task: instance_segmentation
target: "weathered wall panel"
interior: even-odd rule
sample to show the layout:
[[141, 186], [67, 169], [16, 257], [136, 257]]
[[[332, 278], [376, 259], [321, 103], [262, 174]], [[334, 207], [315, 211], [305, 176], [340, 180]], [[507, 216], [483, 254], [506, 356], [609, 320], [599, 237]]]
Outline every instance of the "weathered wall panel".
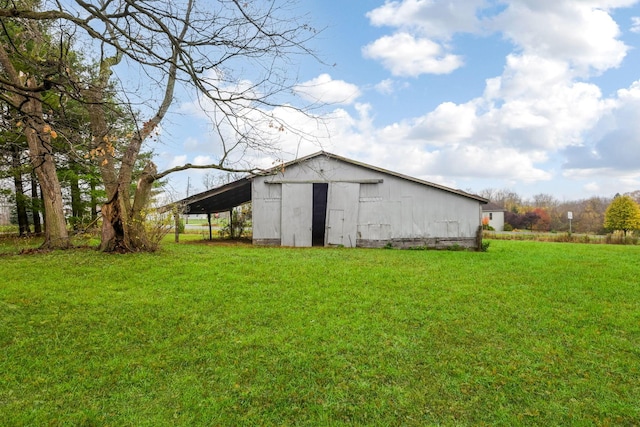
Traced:
[[275, 238], [280, 245], [281, 233], [281, 185], [267, 185], [261, 184], [261, 191], [255, 192], [252, 187], [252, 216], [253, 238], [255, 244], [266, 244], [262, 242], [271, 242], [272, 245]]
[[281, 242], [283, 246], [288, 246], [307, 247], [312, 245], [312, 215], [313, 189], [312, 184], [303, 183], [297, 184], [286, 183], [282, 184], [281, 225]]
[[[328, 245], [341, 245], [347, 247], [355, 247], [357, 239], [358, 211], [359, 203], [360, 184], [343, 182], [334, 182], [329, 184], [328, 199], [328, 207], [329, 215], [328, 219], [327, 242]], [[341, 218], [339, 223], [337, 218], [338, 214]]]

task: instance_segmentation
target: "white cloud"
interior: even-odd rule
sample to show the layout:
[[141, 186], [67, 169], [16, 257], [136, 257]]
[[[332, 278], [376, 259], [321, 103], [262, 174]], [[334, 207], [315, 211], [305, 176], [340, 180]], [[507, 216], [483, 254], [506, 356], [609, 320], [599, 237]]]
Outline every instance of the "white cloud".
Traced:
[[589, 180], [586, 184], [582, 185], [582, 189], [588, 194], [593, 195], [613, 197], [617, 192], [621, 194], [638, 190], [640, 187], [640, 172], [622, 173], [620, 171], [610, 168], [597, 168], [595, 169], [571, 169], [563, 171], [563, 176], [569, 180], [579, 182]]
[[215, 161], [209, 156], [205, 156], [201, 155], [195, 157], [192, 163], [195, 165], [204, 166], [202, 165], [207, 165], [215, 163]]
[[589, 138], [584, 140], [580, 145], [567, 149], [565, 155], [567, 159], [566, 167], [574, 176], [581, 170], [589, 171], [600, 170], [604, 173], [624, 176], [637, 170], [640, 164], [640, 81], [636, 81], [627, 89], [622, 89], [617, 92], [617, 97], [607, 103], [607, 108], [594, 125]]
[[477, 125], [476, 107], [474, 102], [458, 105], [450, 102], [446, 102], [441, 104], [433, 111], [427, 114], [416, 123], [408, 133], [408, 137], [415, 140], [420, 140], [432, 146], [441, 146], [446, 144], [455, 143], [466, 140], [473, 136]]
[[396, 76], [405, 76], [416, 77], [422, 74], [448, 74], [463, 66], [464, 62], [461, 56], [452, 53], [448, 43], [455, 33], [463, 32], [474, 33], [480, 30], [480, 22], [477, 16], [478, 10], [485, 4], [485, 0], [461, 0], [454, 2], [448, 2], [421, 0], [403, 0], [401, 1], [387, 1], [381, 6], [372, 10], [366, 14], [372, 25], [380, 27], [387, 26], [395, 28], [394, 34], [381, 37], [363, 48], [363, 56], [379, 61]]
[[[482, 36], [491, 33], [501, 33], [513, 43], [523, 54], [566, 61], [575, 74], [582, 77], [597, 74], [620, 65], [629, 48], [619, 38], [621, 34], [618, 25], [609, 13], [609, 9], [632, 6], [638, 0], [598, 1], [515, 0], [499, 4], [484, 0], [462, 0], [454, 2], [444, 2], [424, 0], [399, 0], [390, 1], [366, 14], [373, 26], [388, 26], [396, 29], [394, 34], [381, 37], [363, 49], [365, 56], [378, 60], [396, 76], [415, 76], [426, 73], [442, 74], [451, 72], [464, 64], [461, 58], [453, 54], [450, 42], [455, 34], [466, 33]], [[633, 20], [632, 31], [640, 31], [637, 17]], [[393, 49], [397, 46], [402, 46], [399, 53]]]
[[588, 192], [593, 194], [597, 194], [600, 193], [601, 189], [600, 185], [598, 183], [594, 182], [590, 182], [584, 185], [584, 189]]
[[385, 79], [376, 84], [374, 88], [378, 92], [382, 94], [387, 95], [392, 94], [395, 90], [395, 84], [394, 80], [390, 79]]
[[176, 155], [167, 159], [168, 161], [166, 168], [167, 169], [173, 168], [176, 167], [181, 166], [187, 163], [187, 156], [188, 155], [185, 154], [181, 155]]
[[604, 8], [607, 2], [519, 0], [510, 2], [506, 10], [493, 20], [491, 24], [492, 28], [503, 33], [528, 55], [567, 62], [574, 70], [576, 74], [583, 77], [593, 73], [597, 74], [611, 68], [619, 66], [626, 54], [628, 47], [618, 38], [620, 34], [619, 27], [608, 12]]
[[630, 29], [631, 32], [636, 33], [640, 33], [640, 17], [633, 17], [631, 18], [632, 22], [632, 25]]
[[514, 179], [524, 182], [532, 182], [552, 179], [552, 174], [535, 166], [536, 161], [545, 160], [545, 154], [541, 152], [535, 153], [524, 153], [512, 148], [498, 146], [493, 148], [468, 144], [450, 147], [434, 156], [432, 167], [428, 169], [433, 172], [453, 176], [467, 177], [471, 176], [482, 178], [487, 177], [505, 179]]
[[570, 77], [570, 72], [562, 62], [539, 57], [524, 55], [509, 55], [503, 76], [488, 80], [483, 100], [487, 106], [487, 111], [480, 120], [484, 128], [481, 132], [491, 133], [504, 143], [524, 150], [544, 148], [550, 150], [558, 150], [568, 146], [578, 144], [582, 139], [583, 135], [607, 108], [598, 87], [592, 84], [573, 81]]
[[351, 104], [361, 95], [361, 91], [356, 85], [340, 80], [333, 80], [329, 74], [322, 74], [317, 77], [306, 82], [300, 83], [294, 87], [294, 91], [306, 99], [314, 103], [331, 104]]
[[462, 66], [463, 62], [461, 57], [449, 53], [440, 45], [426, 38], [417, 38], [407, 32], [403, 32], [388, 36], [384, 36], [363, 48], [363, 53], [365, 57], [381, 61], [386, 68], [390, 70], [393, 75], [416, 77], [424, 73], [437, 74], [447, 74]]
[[193, 151], [198, 149], [199, 147], [199, 142], [196, 138], [192, 137], [187, 137], [184, 143], [183, 142], [183, 147], [188, 151]]
[[484, 4], [485, 0], [458, 0], [454, 2], [418, 0], [405, 0], [401, 1], [386, 1], [384, 5], [371, 11], [366, 14], [373, 26], [390, 26], [398, 28], [413, 28], [426, 36], [447, 39], [455, 32], [472, 32], [478, 28], [477, 10]]

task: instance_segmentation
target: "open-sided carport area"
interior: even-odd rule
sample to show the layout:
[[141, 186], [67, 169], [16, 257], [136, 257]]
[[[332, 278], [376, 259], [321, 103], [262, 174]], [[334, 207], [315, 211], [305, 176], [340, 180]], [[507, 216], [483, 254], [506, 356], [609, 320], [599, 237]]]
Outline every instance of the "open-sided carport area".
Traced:
[[209, 231], [209, 238], [212, 239], [212, 235], [211, 214], [230, 211], [234, 208], [251, 201], [251, 179], [246, 177], [224, 185], [192, 196], [181, 200], [172, 205], [178, 207], [177, 212], [183, 215], [199, 215], [206, 214], [207, 216]]

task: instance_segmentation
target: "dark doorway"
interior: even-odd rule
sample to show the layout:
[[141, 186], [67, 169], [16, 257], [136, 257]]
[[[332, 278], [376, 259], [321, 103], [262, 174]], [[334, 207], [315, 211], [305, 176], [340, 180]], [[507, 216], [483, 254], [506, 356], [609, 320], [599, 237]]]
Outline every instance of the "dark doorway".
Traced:
[[326, 217], [327, 205], [328, 183], [313, 183], [313, 207], [312, 230], [312, 246], [324, 246], [325, 236]]

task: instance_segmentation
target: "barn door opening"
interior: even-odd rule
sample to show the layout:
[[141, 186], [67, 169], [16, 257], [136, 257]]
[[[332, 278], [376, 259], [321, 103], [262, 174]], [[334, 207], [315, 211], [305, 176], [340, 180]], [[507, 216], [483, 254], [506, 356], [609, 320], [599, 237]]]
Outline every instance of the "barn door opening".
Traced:
[[324, 246], [325, 242], [326, 219], [327, 205], [328, 183], [313, 183], [313, 207], [312, 230], [312, 246]]

